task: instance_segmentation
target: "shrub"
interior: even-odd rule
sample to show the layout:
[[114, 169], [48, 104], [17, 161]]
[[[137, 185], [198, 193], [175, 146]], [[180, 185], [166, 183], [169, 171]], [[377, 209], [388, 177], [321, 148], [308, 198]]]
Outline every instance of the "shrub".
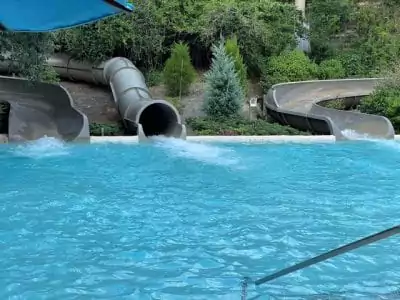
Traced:
[[155, 70], [150, 70], [146, 72], [145, 71], [144, 75], [146, 82], [147, 86], [149, 87], [156, 86], [161, 84], [163, 80], [163, 75], [161, 71]]
[[329, 59], [321, 62], [319, 66], [319, 79], [325, 80], [326, 79], [340, 79], [345, 77], [346, 73], [344, 68], [340, 60], [336, 59]]
[[213, 117], [230, 117], [238, 114], [244, 100], [244, 96], [243, 91], [236, 73], [234, 63], [232, 59], [225, 51], [224, 45], [221, 43], [212, 47], [213, 55], [211, 68], [205, 75], [206, 84], [205, 85], [205, 105], [204, 109], [208, 116]]
[[227, 39], [225, 43], [225, 50], [226, 52], [233, 60], [236, 72], [244, 93], [246, 96], [247, 92], [247, 69], [244, 63], [242, 55], [241, 56], [236, 36], [233, 38]]
[[266, 91], [268, 89], [273, 85], [279, 83], [297, 81], [309, 80], [317, 78], [318, 70], [318, 66], [313, 62], [300, 50], [294, 50], [292, 51], [285, 51], [280, 55], [271, 57], [267, 63], [263, 71], [262, 82], [263, 87]]
[[387, 117], [391, 121], [396, 132], [400, 132], [400, 91], [399, 87], [387, 86], [384, 86], [376, 88], [378, 89], [361, 101], [359, 108], [361, 112], [372, 114], [375, 114]]
[[363, 62], [362, 56], [360, 53], [354, 52], [349, 52], [341, 55], [337, 58], [340, 60], [345, 72], [345, 77], [355, 77], [364, 75], [368, 75], [368, 70], [367, 72], [366, 67]]
[[124, 135], [125, 130], [122, 123], [112, 124], [107, 124], [95, 123], [95, 122], [90, 124], [90, 135], [95, 136], [102, 136], [104, 133], [104, 136], [115, 136]]
[[391, 121], [396, 132], [400, 132], [400, 67], [394, 67], [394, 71], [387, 72], [386, 78], [375, 90], [372, 94], [364, 98], [361, 102], [359, 106], [360, 111], [366, 113], [379, 115], [387, 117]]
[[164, 81], [166, 85], [169, 96], [178, 96], [187, 94], [189, 90], [190, 86], [196, 78], [196, 73], [191, 61], [189, 53], [189, 49], [187, 45], [182, 43], [175, 43], [172, 48], [171, 54], [170, 58], [166, 62], [163, 75]]
[[219, 119], [208, 117], [199, 117], [195, 118], [189, 118], [185, 121], [195, 134], [200, 135], [308, 135], [308, 133], [300, 131], [288, 126], [283, 126], [276, 123], [270, 123], [264, 120], [260, 120], [250, 121], [241, 117], [229, 118], [217, 118]]

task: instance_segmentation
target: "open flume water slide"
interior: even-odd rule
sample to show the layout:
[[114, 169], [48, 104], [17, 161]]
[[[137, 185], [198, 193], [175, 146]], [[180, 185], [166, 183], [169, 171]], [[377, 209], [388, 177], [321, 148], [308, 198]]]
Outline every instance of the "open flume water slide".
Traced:
[[366, 114], [354, 111], [347, 111], [324, 107], [318, 104], [324, 101], [328, 101], [338, 99], [343, 99], [351, 103], [357, 103], [361, 97], [371, 94], [376, 86], [383, 79], [377, 78], [367, 78], [363, 79], [354, 79], [311, 81], [285, 83], [274, 85], [264, 97], [264, 103], [269, 114], [280, 123], [286, 125], [318, 134], [333, 134], [337, 140], [343, 140], [352, 139], [356, 136], [380, 139], [393, 139], [395, 134], [391, 122], [386, 118], [381, 116]]

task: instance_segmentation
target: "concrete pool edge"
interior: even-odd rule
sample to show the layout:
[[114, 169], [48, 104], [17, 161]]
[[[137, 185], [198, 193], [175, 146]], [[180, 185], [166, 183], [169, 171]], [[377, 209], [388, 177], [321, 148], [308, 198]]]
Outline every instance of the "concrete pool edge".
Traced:
[[[194, 142], [237, 143], [256, 143], [285, 142], [308, 143], [322, 143], [320, 142], [329, 143], [334, 143], [336, 138], [332, 135], [316, 136], [294, 136], [284, 135], [280, 136], [276, 135], [277, 136], [187, 136], [186, 140]], [[92, 136], [90, 140], [91, 143], [122, 143], [133, 144], [138, 143], [138, 138], [135, 136]]]
[[[195, 142], [236, 143], [282, 143], [286, 142], [297, 143], [334, 143], [337, 141], [333, 135], [309, 136], [297, 136], [283, 135], [279, 136], [277, 135], [275, 136], [187, 136], [187, 140]], [[113, 143], [136, 144], [139, 142], [137, 136], [90, 136], [90, 143], [96, 144], [97, 143]], [[0, 134], [0, 144], [7, 144], [8, 140], [6, 135]], [[396, 141], [400, 141], [400, 135], [396, 135], [394, 139]]]

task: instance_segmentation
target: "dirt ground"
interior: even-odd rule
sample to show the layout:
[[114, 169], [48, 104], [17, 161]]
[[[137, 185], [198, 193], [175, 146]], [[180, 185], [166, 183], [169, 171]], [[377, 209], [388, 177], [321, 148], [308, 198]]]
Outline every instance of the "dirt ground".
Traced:
[[[81, 111], [87, 115], [90, 122], [110, 124], [116, 123], [121, 119], [110, 91], [107, 87], [89, 85], [85, 83], [81, 83], [62, 81], [61, 85], [66, 88], [74, 100], [75, 104]], [[190, 93], [186, 96], [182, 97], [182, 103], [183, 107], [182, 112], [182, 119], [184, 120], [189, 117], [201, 116], [204, 115], [202, 110], [204, 98], [204, 82], [196, 82], [191, 86]], [[154, 99], [165, 99], [165, 89], [162, 85], [149, 88]], [[258, 85], [253, 83], [249, 85], [249, 94], [248, 98], [252, 97], [256, 95], [261, 96], [262, 92]], [[246, 109], [246, 104], [244, 107], [244, 112]]]

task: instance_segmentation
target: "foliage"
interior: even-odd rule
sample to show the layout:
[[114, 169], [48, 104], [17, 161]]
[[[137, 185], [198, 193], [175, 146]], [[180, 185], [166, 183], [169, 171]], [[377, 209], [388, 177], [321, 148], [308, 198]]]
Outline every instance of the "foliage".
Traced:
[[295, 47], [295, 37], [294, 33], [301, 30], [300, 22], [298, 22], [297, 13], [293, 4], [270, 0], [262, 1], [254, 1], [232, 0], [218, 1], [205, 1], [204, 11], [204, 15], [200, 17], [198, 23], [198, 30], [201, 38], [206, 46], [213, 44], [221, 37], [237, 36], [240, 50], [242, 54], [246, 65], [249, 69], [251, 75], [259, 76], [261, 72], [260, 68], [268, 57], [278, 54], [285, 49]]
[[265, 67], [262, 80], [263, 80], [263, 86], [265, 90], [269, 89], [273, 85], [279, 83], [297, 81], [309, 80], [317, 78], [318, 72], [318, 66], [307, 57], [302, 51], [298, 50], [291, 51], [286, 51], [279, 55], [271, 57]]
[[182, 43], [177, 43], [172, 47], [171, 56], [166, 62], [163, 75], [164, 82], [167, 88], [168, 94], [171, 96], [179, 96], [187, 94], [189, 90], [190, 86], [196, 78], [196, 72], [191, 62], [189, 53], [189, 49], [187, 45]]
[[89, 124], [90, 135], [95, 136], [103, 136], [101, 135], [108, 136], [115, 136], [124, 135], [124, 127], [122, 123], [112, 124], [108, 124], [94, 123], [96, 122]]
[[161, 15], [158, 10], [154, 1], [137, 0], [135, 3], [135, 12], [128, 14], [122, 14], [99, 21], [91, 24], [57, 32], [56, 36], [58, 45], [58, 50], [69, 53], [80, 59], [99, 62], [117, 55], [124, 56], [130, 59], [139, 66], [144, 66], [148, 69], [157, 68], [162, 65], [161, 59], [166, 50], [163, 44], [165, 40], [165, 29]]
[[345, 77], [348, 78], [361, 77], [364, 75], [368, 75], [369, 71], [367, 65], [364, 64], [363, 60], [363, 56], [361, 52], [357, 51], [353, 50], [355, 51], [348, 51], [338, 56], [337, 59], [340, 60], [345, 72]]
[[244, 101], [244, 96], [243, 91], [236, 73], [234, 63], [231, 57], [226, 52], [223, 44], [221, 43], [212, 47], [213, 51], [213, 56], [211, 69], [205, 75], [206, 82], [205, 95], [205, 105], [204, 109], [208, 116], [215, 117], [228, 117], [237, 115]]
[[374, 93], [362, 100], [359, 108], [361, 112], [380, 115], [387, 117], [391, 121], [396, 132], [400, 132], [400, 88], [387, 87], [377, 89]]
[[344, 68], [341, 61], [337, 59], [329, 59], [322, 61], [319, 66], [319, 79], [325, 80], [328, 79], [340, 79], [345, 77], [346, 70]]
[[236, 72], [244, 93], [246, 95], [248, 90], [247, 83], [247, 69], [243, 61], [243, 57], [241, 56], [238, 44], [237, 39], [238, 38], [234, 37], [226, 40], [225, 45], [225, 50], [228, 55], [230, 55], [233, 60], [235, 66], [235, 70]]
[[308, 133], [299, 131], [288, 126], [283, 126], [276, 123], [270, 123], [264, 120], [260, 120], [250, 121], [241, 117], [227, 118], [196, 117], [198, 118], [188, 118], [186, 121], [187, 123], [196, 135], [308, 135]]
[[361, 102], [359, 106], [360, 111], [365, 113], [381, 115], [387, 117], [392, 123], [396, 132], [400, 132], [400, 67], [398, 67], [393, 71], [387, 73], [385, 79], [375, 90], [372, 94], [364, 98]]
[[171, 46], [179, 40], [189, 45], [193, 62], [198, 67], [207, 67], [209, 62], [209, 47], [222, 37], [237, 36], [240, 50], [247, 66], [250, 66], [251, 73], [259, 73], [259, 66], [268, 56], [277, 54], [283, 49], [294, 46], [295, 42], [294, 33], [299, 27], [297, 23], [296, 12], [293, 5], [274, 0], [259, 1], [251, 2], [240, 0], [209, 0], [187, 1], [178, 0], [162, 1], [157, 0], [153, 1], [137, 0], [135, 4], [135, 12], [131, 14], [124, 14], [109, 18], [89, 25], [62, 31], [56, 34], [60, 51], [66, 51], [80, 58], [99, 61], [106, 59], [114, 55], [128, 56], [137, 66], [143, 66], [148, 69], [161, 67]]
[[352, 0], [332, 0], [328, 1], [322, 0], [313, 0], [309, 2], [307, 13], [309, 17], [310, 31], [309, 35], [311, 43], [312, 55], [317, 61], [321, 61], [337, 54], [340, 43], [343, 42], [343, 34], [347, 31], [352, 19], [352, 13], [355, 9]]
[[163, 81], [163, 74], [161, 71], [157, 70], [151, 70], [144, 72], [144, 75], [147, 86], [150, 87], [160, 85]]
[[166, 97], [166, 101], [167, 101], [173, 105], [178, 111], [180, 113], [182, 113], [184, 108], [183, 104], [182, 103], [180, 98], [178, 97]]
[[34, 81], [53, 82], [57, 82], [58, 80], [54, 69], [45, 64], [47, 58], [53, 53], [54, 47], [54, 38], [52, 34], [48, 33], [24, 33], [0, 32], [0, 48], [3, 54], [5, 53], [8, 57], [0, 57], [16, 62], [17, 66], [18, 66], [16, 74]]
[[329, 108], [340, 110], [347, 110], [347, 107], [344, 99], [333, 99], [335, 100], [330, 100], [318, 103], [319, 105], [324, 107]]

